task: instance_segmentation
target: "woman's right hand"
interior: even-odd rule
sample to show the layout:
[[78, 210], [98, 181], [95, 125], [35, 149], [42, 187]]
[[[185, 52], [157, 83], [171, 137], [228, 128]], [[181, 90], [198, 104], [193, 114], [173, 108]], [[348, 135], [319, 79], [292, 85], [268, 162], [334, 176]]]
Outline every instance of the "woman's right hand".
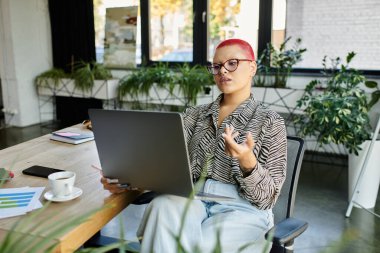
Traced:
[[123, 187], [118, 183], [110, 183], [108, 178], [102, 177], [101, 180], [102, 185], [103, 183], [103, 188], [106, 190], [110, 191], [112, 193], [121, 193], [126, 192], [131, 189], [129, 188]]

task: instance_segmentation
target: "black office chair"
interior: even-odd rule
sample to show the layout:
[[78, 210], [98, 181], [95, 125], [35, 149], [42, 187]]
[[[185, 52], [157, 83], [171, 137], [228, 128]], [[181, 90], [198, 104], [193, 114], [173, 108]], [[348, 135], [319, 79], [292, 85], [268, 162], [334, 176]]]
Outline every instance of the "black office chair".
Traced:
[[[287, 136], [287, 176], [282, 188], [281, 193], [274, 208], [273, 209], [275, 226], [266, 234], [266, 238], [272, 237], [273, 243], [270, 253], [289, 253], [293, 252], [294, 239], [304, 232], [307, 227], [307, 222], [292, 218], [299, 175], [300, 170], [304, 153], [304, 142], [302, 138]], [[99, 246], [111, 243], [116, 241], [119, 239], [101, 236], [99, 233], [87, 242], [85, 246]], [[145, 204], [150, 202], [157, 194], [153, 192], [148, 192], [139, 196], [132, 204]], [[133, 248], [138, 248], [139, 246], [134, 243], [130, 245]]]
[[265, 235], [267, 239], [271, 233], [273, 237], [273, 244], [270, 253], [289, 253], [293, 252], [294, 239], [304, 232], [308, 226], [307, 222], [296, 219], [292, 217], [293, 213], [297, 187], [299, 175], [304, 153], [304, 142], [302, 138], [287, 136], [287, 175], [279, 197], [273, 209], [275, 226]]

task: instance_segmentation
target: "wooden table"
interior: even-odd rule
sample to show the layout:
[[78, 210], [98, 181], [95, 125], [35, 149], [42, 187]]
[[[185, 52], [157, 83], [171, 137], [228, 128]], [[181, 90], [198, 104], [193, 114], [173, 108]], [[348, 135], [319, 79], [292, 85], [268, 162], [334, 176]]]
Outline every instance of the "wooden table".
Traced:
[[[108, 191], [104, 190], [100, 182], [101, 175], [99, 171], [90, 166], [93, 165], [100, 165], [95, 142], [93, 141], [76, 145], [68, 144], [49, 140], [50, 134], [43, 136], [0, 151], [0, 166], [10, 170], [14, 172], [15, 176], [11, 181], [4, 184], [2, 188], [26, 187], [24, 186], [37, 187], [46, 187], [44, 193], [49, 190], [48, 181], [47, 179], [30, 176], [22, 174], [22, 170], [33, 165], [39, 165], [72, 171], [77, 173], [75, 185], [83, 190], [83, 194], [78, 198], [67, 202], [51, 203], [44, 212], [32, 221], [36, 225], [48, 217], [53, 216], [48, 222], [63, 222], [75, 216], [83, 215], [93, 210], [101, 209], [90, 216], [88, 221], [77, 225], [63, 236], [53, 238], [58, 244], [55, 252], [72, 252], [79, 247], [90, 238], [130, 203], [140, 193], [134, 192], [111, 195]], [[20, 216], [12, 218], [0, 219], [0, 237], [4, 237], [14, 223], [24, 216]], [[34, 231], [29, 234], [43, 238], [48, 235], [43, 232]], [[43, 204], [47, 202], [42, 195], [40, 199]], [[80, 125], [74, 127], [83, 131], [90, 131], [82, 129]], [[106, 206], [111, 206], [108, 208], [102, 208]]]

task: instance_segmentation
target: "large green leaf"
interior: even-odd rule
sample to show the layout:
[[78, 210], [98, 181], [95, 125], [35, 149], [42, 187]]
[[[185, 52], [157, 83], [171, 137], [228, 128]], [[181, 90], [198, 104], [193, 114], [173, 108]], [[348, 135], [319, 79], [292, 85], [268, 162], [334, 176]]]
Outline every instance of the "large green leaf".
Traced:
[[378, 84], [376, 83], [378, 82], [372, 81], [365, 81], [365, 86], [369, 88], [376, 88]]

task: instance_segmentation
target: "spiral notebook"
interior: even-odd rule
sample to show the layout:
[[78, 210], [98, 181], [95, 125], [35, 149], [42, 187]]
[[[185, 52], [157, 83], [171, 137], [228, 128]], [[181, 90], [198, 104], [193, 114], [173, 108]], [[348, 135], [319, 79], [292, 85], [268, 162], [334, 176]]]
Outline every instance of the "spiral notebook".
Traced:
[[91, 133], [81, 133], [70, 131], [60, 131], [56, 132], [53, 132], [50, 137], [51, 141], [52, 140], [69, 143], [72, 144], [78, 144], [93, 140], [94, 140], [94, 135]]

